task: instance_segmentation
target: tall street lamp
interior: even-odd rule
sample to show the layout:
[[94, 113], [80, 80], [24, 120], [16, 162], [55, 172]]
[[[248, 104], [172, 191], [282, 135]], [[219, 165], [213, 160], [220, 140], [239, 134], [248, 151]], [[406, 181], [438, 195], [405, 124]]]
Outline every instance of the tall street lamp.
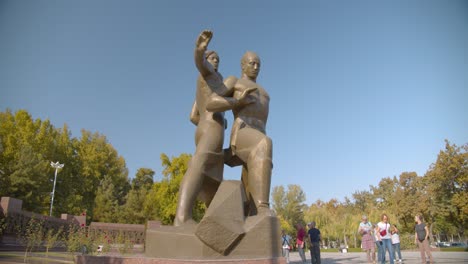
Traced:
[[58, 169], [60, 169], [64, 167], [64, 164], [60, 164], [57, 160], [57, 162], [51, 162], [51, 165], [54, 169], [55, 167], [55, 172], [54, 183], [52, 193], [51, 203], [50, 208], [50, 214], [48, 215], [52, 216], [52, 211], [54, 199], [54, 197], [56, 182]]

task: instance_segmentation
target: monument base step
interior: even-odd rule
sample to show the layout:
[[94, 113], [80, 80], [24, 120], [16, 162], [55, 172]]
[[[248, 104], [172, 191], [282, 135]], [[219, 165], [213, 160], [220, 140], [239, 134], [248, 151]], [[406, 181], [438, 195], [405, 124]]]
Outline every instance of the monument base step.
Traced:
[[87, 256], [75, 256], [75, 263], [80, 264], [147, 264], [183, 264], [196, 263], [219, 264], [241, 264], [239, 263], [248, 264], [286, 264], [286, 259], [283, 257], [272, 258], [238, 259], [212, 259], [214, 260], [206, 259], [199, 260], [195, 259], [165, 259], [159, 258], [137, 257], [129, 257], [107, 256]]
[[153, 258], [184, 259], [201, 259], [205, 260], [214, 259], [221, 260], [250, 259], [265, 259], [265, 255], [271, 259], [275, 259], [281, 256], [280, 233], [279, 221], [277, 217], [273, 216], [254, 216], [248, 218], [246, 226], [250, 227], [246, 231], [246, 232], [231, 250], [227, 256], [222, 255], [206, 245], [194, 234], [195, 225], [185, 225], [180, 227], [168, 226], [162, 226], [158, 228], [146, 230], [146, 243], [145, 256]]

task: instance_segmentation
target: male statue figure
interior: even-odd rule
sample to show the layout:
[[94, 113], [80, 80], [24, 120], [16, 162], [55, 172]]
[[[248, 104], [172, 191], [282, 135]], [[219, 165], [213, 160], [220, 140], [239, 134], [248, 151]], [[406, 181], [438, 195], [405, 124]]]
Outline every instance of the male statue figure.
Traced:
[[270, 138], [266, 136], [266, 126], [269, 110], [269, 104], [270, 98], [268, 94], [256, 81], [258, 75], [260, 70], [260, 58], [253, 52], [248, 51], [243, 56], [241, 60], [242, 74], [241, 78], [236, 82], [235, 87], [234, 98], [239, 98], [252, 88], [258, 88], [254, 91], [249, 93], [247, 97], [251, 99], [252, 103], [233, 108], [234, 121], [231, 133], [230, 148], [226, 152], [226, 163], [231, 166], [243, 164], [242, 180], [250, 203], [247, 211], [247, 215], [265, 215], [270, 214], [269, 205], [269, 199], [271, 180], [272, 166], [272, 142]]
[[213, 32], [205, 30], [197, 38], [194, 57], [196, 66], [200, 74], [197, 81], [196, 99], [191, 114], [190, 119], [197, 127], [195, 137], [196, 150], [189, 164], [180, 186], [176, 215], [174, 225], [179, 226], [188, 222], [193, 222], [192, 217], [192, 212], [195, 201], [198, 195], [208, 206], [211, 201], [218, 188], [223, 176], [223, 148], [225, 124], [224, 111], [250, 103], [250, 99], [246, 98], [248, 94], [256, 88], [244, 90], [244, 93], [238, 93], [236, 98], [231, 97], [233, 93], [233, 86], [236, 80], [236, 77], [228, 77], [225, 84], [221, 75], [218, 71], [219, 58], [216, 52], [212, 51], [207, 51], [207, 47], [212, 37]]

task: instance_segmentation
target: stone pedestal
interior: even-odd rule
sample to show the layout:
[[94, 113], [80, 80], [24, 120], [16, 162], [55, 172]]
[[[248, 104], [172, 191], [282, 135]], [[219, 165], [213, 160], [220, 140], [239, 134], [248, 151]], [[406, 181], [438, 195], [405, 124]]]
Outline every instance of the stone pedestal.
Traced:
[[162, 226], [158, 228], [148, 228], [146, 234], [146, 247], [145, 256], [153, 258], [187, 259], [196, 260], [217, 260], [263, 259], [276, 260], [281, 257], [281, 243], [280, 226], [278, 218], [272, 215], [258, 215], [245, 218], [244, 211], [245, 196], [242, 184], [238, 181], [223, 181], [220, 186], [210, 206], [200, 224], [187, 224], [179, 227], [167, 226]]
[[218, 190], [220, 195], [216, 195], [206, 212], [203, 218], [196, 228], [195, 235], [208, 246], [217, 252], [223, 255], [227, 255], [229, 252], [242, 237], [245, 233], [244, 226], [245, 219], [243, 203], [247, 200], [240, 181], [225, 181], [220, 186]]
[[196, 237], [194, 233], [195, 229], [195, 225], [186, 225], [181, 227], [167, 226], [162, 226], [158, 228], [147, 230], [145, 242], [146, 244], [145, 254], [147, 257], [158, 258], [194, 259], [197, 259], [202, 257], [211, 258], [221, 257], [221, 255], [207, 246]]

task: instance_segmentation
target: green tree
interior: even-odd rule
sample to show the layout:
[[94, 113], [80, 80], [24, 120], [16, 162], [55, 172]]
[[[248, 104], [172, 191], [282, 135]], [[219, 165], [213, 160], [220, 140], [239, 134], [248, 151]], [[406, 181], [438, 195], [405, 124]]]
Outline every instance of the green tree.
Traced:
[[283, 221], [281, 221], [282, 227], [287, 233], [295, 235], [294, 228], [297, 223], [304, 223], [304, 210], [307, 208], [304, 202], [306, 198], [305, 194], [299, 185], [288, 185], [288, 189], [286, 192], [283, 186], [277, 186], [273, 188], [272, 195], [272, 208], [276, 213]]
[[127, 195], [125, 204], [122, 208], [122, 216], [120, 222], [124, 223], [133, 224], [145, 224], [150, 217], [145, 210], [144, 205], [146, 201], [149, 192], [146, 188], [134, 189], [133, 187]]
[[327, 202], [319, 200], [309, 206], [305, 214], [305, 218], [307, 222], [315, 221], [318, 227], [321, 231], [323, 241], [328, 247], [335, 246], [339, 246], [340, 244], [349, 245], [356, 247], [358, 244], [357, 229], [362, 215], [361, 206], [357, 206], [349, 199], [345, 197], [345, 202], [341, 203], [336, 199], [331, 199]]
[[[60, 213], [61, 212], [65, 212], [69, 214], [79, 215], [86, 211], [87, 207], [84, 203], [84, 194], [82, 190], [84, 182], [83, 177], [80, 176], [80, 160], [78, 152], [76, 151], [77, 139], [72, 137], [71, 133], [67, 125], [65, 123], [62, 128], [57, 130], [58, 134], [56, 140], [56, 151], [54, 157], [51, 161], [58, 161], [64, 164], [64, 166], [60, 171], [57, 177], [57, 183], [54, 204], [54, 212]], [[50, 168], [49, 174], [53, 176], [53, 168]]]
[[[110, 182], [113, 186], [117, 205], [123, 205], [125, 202], [125, 198], [130, 188], [130, 184], [128, 178], [128, 171], [125, 164], [125, 161], [109, 143], [104, 135], [97, 133], [92, 133], [83, 129], [81, 139], [75, 141], [75, 146], [78, 156], [78, 160], [79, 174], [81, 186], [79, 188], [81, 196], [80, 198], [88, 212], [94, 212], [95, 201], [98, 188], [103, 180], [107, 177], [106, 182]], [[92, 220], [94, 215], [88, 215]]]
[[9, 110], [0, 113], [0, 196], [9, 196], [23, 200], [23, 209], [39, 213], [48, 214], [54, 177], [54, 170], [50, 165], [50, 161], [58, 161], [66, 166], [60, 170], [57, 179], [53, 214], [58, 215], [63, 212], [71, 214], [80, 214], [87, 211], [92, 216], [97, 187], [106, 176], [110, 177], [114, 186], [119, 205], [124, 204], [126, 195], [130, 188], [125, 160], [116, 151], [103, 135], [82, 130], [82, 135], [80, 139], [72, 138], [66, 123], [61, 129], [57, 129], [47, 120], [33, 119], [27, 111], [19, 110], [14, 114]]
[[[164, 224], [172, 224], [174, 220], [175, 216], [180, 183], [187, 169], [191, 155], [184, 153], [177, 157], [169, 158], [164, 152], [161, 156], [161, 161], [164, 168], [163, 173], [163, 179], [159, 182], [155, 183], [147, 196], [144, 206], [145, 214], [149, 216], [152, 219], [158, 219]], [[193, 216], [195, 221], [199, 221], [203, 216], [206, 208], [204, 204], [197, 200], [194, 207]]]
[[357, 191], [351, 195], [354, 201], [354, 205], [356, 208], [361, 214], [369, 210], [370, 208], [375, 207], [375, 202], [376, 200], [373, 194], [369, 191]]
[[[432, 223], [437, 222], [441, 232], [462, 236], [465, 234], [468, 227], [468, 144], [458, 147], [446, 140], [445, 151], [440, 151], [436, 162], [432, 164], [425, 176], [427, 187], [427, 194], [430, 198], [429, 203], [428, 217], [426, 216]], [[450, 226], [456, 227], [454, 230]]]
[[321, 200], [317, 200], [317, 201], [309, 206], [305, 213], [304, 217], [307, 222], [316, 221], [316, 226], [320, 229], [323, 242], [329, 247], [331, 247], [331, 242], [338, 239], [337, 229], [335, 225], [338, 219], [335, 219], [332, 214], [332, 211], [328, 210], [325, 202]]
[[46, 258], [48, 258], [49, 253], [50, 252], [48, 251], [59, 244], [59, 240], [62, 236], [63, 231], [63, 227], [62, 225], [59, 229], [51, 228], [48, 230], [47, 231], [44, 236], [44, 245], [46, 249]]
[[393, 224], [401, 223], [403, 225], [398, 225], [400, 231], [413, 232], [414, 226], [414, 216], [419, 212], [421, 212], [421, 208], [427, 208], [427, 203], [428, 199], [426, 195], [424, 195], [425, 191], [425, 186], [423, 183], [423, 178], [418, 176], [416, 172], [404, 172], [400, 174], [396, 187], [394, 198], [396, 206], [393, 211], [394, 215], [396, 216], [396, 220]]
[[102, 222], [113, 223], [118, 222], [119, 218], [119, 207], [118, 200], [116, 196], [116, 190], [113, 183], [112, 179], [110, 177], [106, 176], [101, 182], [98, 188], [96, 195], [94, 208], [93, 215], [93, 220], [98, 222]]
[[131, 189], [126, 198], [126, 202], [123, 208], [123, 215], [122, 219], [124, 223], [139, 224], [144, 224], [150, 217], [144, 209], [144, 204], [148, 194], [154, 184], [153, 177], [155, 173], [152, 169], [146, 168], [139, 168], [135, 176], [132, 180], [131, 185]]
[[46, 213], [50, 200], [50, 193], [52, 186], [48, 172], [50, 159], [54, 153], [54, 139], [56, 134], [52, 126], [49, 121], [33, 120], [31, 116], [24, 110], [20, 110], [13, 114], [8, 109], [5, 113], [0, 113], [0, 171], [1, 175], [0, 180], [0, 196], [10, 196], [23, 200], [23, 207], [28, 210], [42, 213]]
[[133, 179], [131, 184], [133, 189], [139, 189], [144, 187], [144, 188], [149, 190], [152, 186], [154, 182], [153, 179], [155, 173], [152, 169], [146, 168], [139, 168], [136, 174], [134, 179]]
[[387, 211], [385, 212], [391, 211], [397, 206], [395, 202], [395, 196], [397, 180], [396, 177], [391, 178], [389, 177], [384, 177], [379, 183], [377, 187], [371, 185], [371, 190], [373, 194], [376, 199], [376, 204], [378, 208], [382, 211]]
[[33, 216], [28, 222], [24, 230], [19, 230], [19, 237], [20, 243], [24, 245], [25, 249], [24, 262], [26, 262], [29, 253], [30, 253], [40, 246], [44, 238], [44, 219], [37, 219]]

